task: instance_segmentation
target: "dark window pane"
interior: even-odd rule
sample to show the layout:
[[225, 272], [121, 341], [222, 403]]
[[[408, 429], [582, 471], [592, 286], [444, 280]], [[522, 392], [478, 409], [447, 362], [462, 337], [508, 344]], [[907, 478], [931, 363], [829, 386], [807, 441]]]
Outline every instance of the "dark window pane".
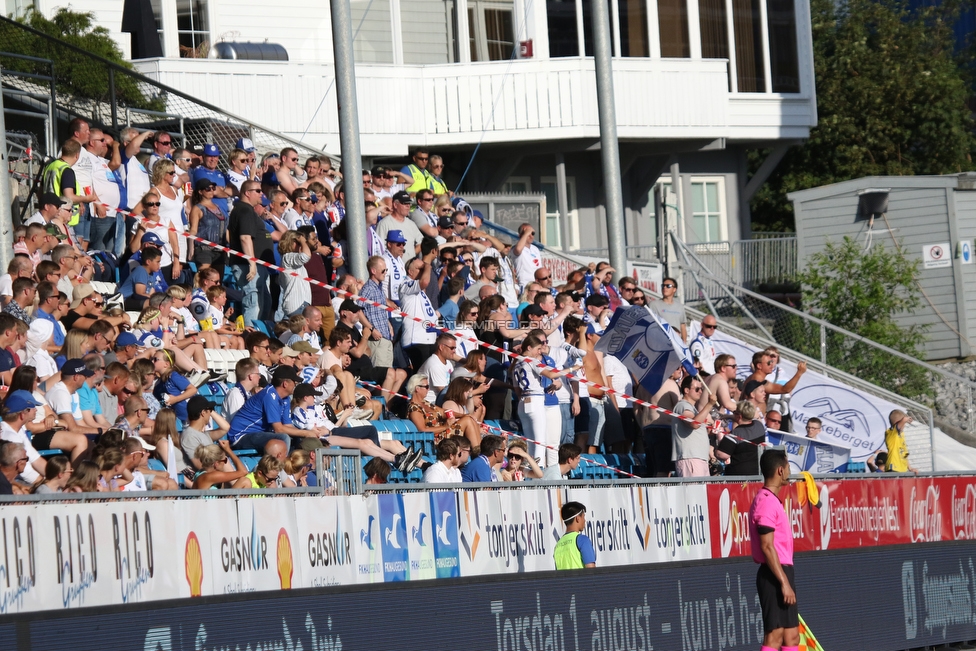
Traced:
[[469, 34], [470, 56], [470, 61], [477, 61], [479, 60], [477, 52], [476, 37], [476, 23], [475, 12], [473, 8], [468, 8], [468, 24]]
[[618, 4], [620, 28], [621, 54], [625, 57], [649, 57], [649, 49], [647, 33], [647, 20], [645, 0], [619, 0]]
[[765, 92], [765, 87], [761, 27], [760, 0], [733, 0], [733, 10], [738, 88], [738, 92]]
[[658, 8], [661, 50], [661, 56], [667, 58], [690, 58], [690, 45], [688, 31], [688, 25], [687, 8], [685, 0], [658, 0]]
[[583, 23], [584, 35], [584, 52], [585, 56], [594, 56], [593, 33], [592, 8], [592, 4], [591, 0], [582, 0]]
[[770, 58], [772, 90], [779, 93], [800, 93], [796, 33], [796, 20], [793, 0], [768, 0], [767, 4], [769, 35]]
[[484, 13], [487, 45], [489, 60], [506, 60], [513, 56], [514, 41], [513, 18], [513, 11], [507, 10], [485, 9]]
[[547, 5], [550, 57], [574, 57], [579, 55], [578, 35], [575, 0], [548, 0]]
[[725, 0], [699, 0], [699, 8], [702, 54], [702, 58], [712, 58], [725, 59], [729, 58], [727, 18]]

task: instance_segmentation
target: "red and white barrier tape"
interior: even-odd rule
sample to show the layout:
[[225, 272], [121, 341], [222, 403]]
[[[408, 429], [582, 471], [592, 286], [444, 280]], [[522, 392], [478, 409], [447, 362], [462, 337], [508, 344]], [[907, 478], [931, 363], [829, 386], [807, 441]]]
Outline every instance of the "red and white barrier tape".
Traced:
[[[168, 225], [167, 230], [228, 254], [306, 281], [327, 289], [357, 302], [374, 306], [405, 319], [409, 319], [426, 327], [433, 327], [439, 331], [470, 342], [519, 361], [523, 361], [554, 372], [558, 375], [604, 392], [611, 396], [618, 396], [633, 403], [697, 426], [703, 424], [683, 415], [678, 414], [667, 409], [592, 381], [580, 378], [569, 371], [552, 367], [539, 360], [526, 357], [448, 329], [393, 308], [350, 293], [344, 290], [265, 261], [177, 229]], [[119, 209], [119, 213], [130, 216], [140, 221], [152, 223], [144, 217]], [[163, 224], [157, 223], [153, 228], [157, 228]], [[113, 208], [105, 204], [101, 204], [108, 208]]]

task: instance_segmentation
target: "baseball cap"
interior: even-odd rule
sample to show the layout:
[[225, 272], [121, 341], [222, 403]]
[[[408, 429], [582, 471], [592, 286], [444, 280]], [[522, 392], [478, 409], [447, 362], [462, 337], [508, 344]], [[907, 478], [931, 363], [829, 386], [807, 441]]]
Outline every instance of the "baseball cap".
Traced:
[[756, 380], [751, 380], [745, 384], [742, 394], [743, 398], [749, 398], [754, 391], [765, 384]]
[[404, 191], [399, 191], [392, 196], [392, 201], [402, 204], [407, 205], [411, 204], [412, 200], [408, 192]]
[[280, 354], [281, 357], [293, 358], [297, 358], [299, 353], [293, 348], [289, 346], [285, 346], [285, 347], [281, 349]]
[[11, 413], [18, 413], [23, 411], [40, 405], [30, 392], [22, 389], [10, 393], [6, 398], [3, 404], [6, 409]]
[[236, 144], [236, 148], [240, 149], [248, 153], [255, 152], [256, 149], [251, 139], [247, 138], [240, 138]]
[[263, 207], [268, 208], [272, 205], [270, 200], [266, 195], [262, 194], [261, 200], [261, 204]]
[[203, 156], [220, 156], [221, 154], [220, 150], [217, 145], [213, 144], [205, 144], [203, 147]]
[[481, 220], [485, 220], [484, 219], [483, 213], [479, 210], [476, 209], [472, 211], [471, 216], [477, 218]]
[[115, 344], [116, 349], [118, 349], [134, 345], [138, 346], [139, 342], [135, 335], [130, 332], [121, 332], [116, 339]]
[[66, 203], [68, 203], [56, 194], [52, 192], [45, 192], [41, 197], [40, 206], [43, 207], [49, 205], [53, 205], [60, 207]]
[[406, 240], [401, 230], [390, 230], [387, 235], [386, 241], [396, 243], [406, 243]]
[[75, 309], [80, 306], [84, 299], [95, 293], [94, 288], [88, 283], [84, 283], [74, 287], [72, 297], [73, 299], [70, 305], [70, 309]]
[[535, 316], [540, 317], [546, 314], [544, 310], [538, 305], [532, 304], [525, 307], [522, 311], [522, 316]]
[[160, 237], [154, 232], [147, 232], [142, 236], [141, 240], [141, 244], [151, 244], [157, 247], [163, 247], [164, 244]]
[[290, 380], [299, 383], [303, 380], [301, 378], [297, 373], [293, 367], [281, 365], [273, 372], [273, 381], [277, 381]]
[[343, 311], [348, 311], [354, 313], [358, 313], [362, 311], [362, 307], [352, 299], [345, 299], [341, 304], [339, 310], [340, 314]]
[[138, 441], [143, 449], [147, 451], [152, 451], [156, 450], [156, 446], [149, 443], [139, 436], [132, 436], [132, 438]]
[[216, 409], [216, 404], [205, 397], [206, 396], [197, 395], [190, 398], [187, 402], [187, 412], [189, 420], [195, 420], [199, 418], [204, 410], [210, 410], [212, 411]]
[[295, 351], [299, 353], [318, 353], [319, 351], [312, 347], [310, 343], [304, 340], [300, 340], [292, 344], [291, 348]]
[[460, 210], [465, 212], [466, 214], [471, 215], [473, 210], [471, 206], [468, 202], [460, 198], [456, 197], [452, 200], [452, 204], [455, 210]]
[[45, 225], [45, 231], [46, 233], [55, 237], [60, 241], [63, 241], [67, 239], [67, 235], [59, 229], [56, 225], [52, 224]]
[[217, 185], [211, 180], [206, 178], [201, 178], [195, 182], [194, 186], [194, 190], [198, 192], [203, 191]]
[[94, 375], [94, 371], [88, 369], [83, 359], [76, 358], [76, 359], [67, 360], [61, 368], [61, 372], [62, 378], [67, 376], [76, 375], [81, 375], [85, 377], [91, 377]]
[[438, 228], [445, 229], [453, 229], [453, 219], [449, 216], [441, 216], [438, 221]]
[[319, 396], [323, 393], [310, 384], [306, 383], [302, 383], [297, 386], [293, 394], [293, 400], [300, 400], [309, 396]]

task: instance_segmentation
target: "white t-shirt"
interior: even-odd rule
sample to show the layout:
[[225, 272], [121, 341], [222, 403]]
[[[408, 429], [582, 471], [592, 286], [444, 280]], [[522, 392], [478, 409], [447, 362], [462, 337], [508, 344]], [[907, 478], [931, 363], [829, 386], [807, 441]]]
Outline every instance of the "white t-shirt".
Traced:
[[[611, 384], [613, 389], [628, 395], [633, 395], [633, 384], [631, 376], [625, 365], [615, 357], [611, 355], [604, 355], [603, 359], [605, 376], [612, 376]], [[631, 402], [615, 394], [614, 397], [618, 408], [624, 408], [633, 406]]]
[[717, 355], [714, 345], [709, 337], [705, 336], [700, 332], [691, 343], [689, 349], [693, 357], [697, 357], [701, 364], [704, 371], [710, 375], [715, 374], [714, 362]]
[[229, 169], [226, 173], [227, 178], [233, 186], [240, 190], [243, 183], [248, 180], [248, 176]]
[[230, 421], [236, 413], [244, 404], [249, 396], [245, 396], [241, 388], [235, 385], [229, 389], [224, 401], [224, 411], [226, 415], [226, 419]]
[[521, 389], [522, 398], [540, 396], [545, 395], [540, 381], [542, 368], [537, 361], [519, 361], [516, 366], [513, 374], [516, 385]]
[[311, 217], [298, 212], [293, 208], [289, 208], [282, 214], [282, 219], [290, 230], [296, 230], [301, 226], [312, 225]]
[[187, 306], [172, 310], [183, 319], [184, 333], [188, 335], [200, 332], [200, 325]]
[[28, 226], [32, 224], [36, 224], [44, 226], [49, 222], [46, 222], [40, 212], [41, 211], [37, 211], [25, 222], [24, 226]]
[[123, 171], [123, 179], [127, 192], [127, 202], [130, 207], [134, 207], [151, 188], [151, 182], [147, 170], [135, 155], [127, 160], [126, 164], [121, 168]]
[[442, 363], [437, 355], [432, 355], [424, 363], [419, 370], [418, 373], [427, 377], [430, 387], [427, 393], [426, 401], [433, 404], [437, 397], [438, 388], [447, 387], [454, 367], [450, 360]]
[[[165, 196], [160, 196], [161, 204], [159, 210], [161, 224], [176, 229], [179, 250], [177, 258], [184, 263], [187, 258], [187, 244], [182, 214], [185, 197], [182, 189], [176, 189], [176, 199], [171, 199]], [[168, 230], [164, 228], [164, 234], [159, 236], [169, 248]], [[168, 266], [163, 262], [162, 267]], [[167, 257], [164, 252], [163, 258]]]
[[0, 436], [3, 440], [22, 444], [28, 456], [28, 463], [20, 476], [28, 483], [34, 483], [40, 476], [36, 469], [31, 465], [41, 456], [38, 452], [32, 445], [26, 434], [26, 428], [22, 427], [19, 431], [13, 429], [10, 425], [5, 422], [0, 422]]
[[[553, 359], [557, 368], [564, 370], [573, 366], [584, 357], [584, 352], [577, 348], [569, 344], [563, 344], [558, 346], [550, 346], [549, 356]], [[556, 390], [556, 395], [560, 404], [568, 404], [572, 402], [571, 379], [564, 377], [560, 377], [560, 388]]]
[[76, 392], [71, 394], [63, 382], [59, 382], [46, 392], [46, 400], [56, 415], [60, 415], [66, 413], [71, 413], [76, 421], [80, 421], [82, 417], [80, 406], [80, 401]]
[[77, 161], [71, 168], [75, 174], [77, 183], [82, 189], [82, 194], [88, 194], [88, 191], [92, 190], [93, 182], [93, 173], [96, 166], [98, 157], [83, 147], [82, 147]]
[[383, 256], [387, 263], [388, 270], [383, 285], [384, 292], [387, 298], [395, 303], [399, 304], [400, 296], [399, 290], [401, 285], [407, 278], [403, 259], [394, 257], [388, 250], [384, 250]]
[[523, 247], [521, 254], [515, 256], [514, 246], [512, 250], [512, 254], [515, 258], [515, 269], [518, 281], [523, 288], [529, 283], [534, 282], [535, 278], [535, 271], [541, 268], [541, 252], [533, 243]]
[[471, 328], [458, 328], [453, 331], [457, 340], [457, 348], [456, 353], [462, 357], [466, 357], [472, 351], [477, 349], [478, 345], [471, 340], [478, 340], [476, 333]]
[[173, 253], [169, 238], [169, 231], [167, 226], [168, 222], [161, 218], [158, 226], [149, 228], [147, 222], [142, 222], [146, 227], [146, 232], [151, 232], [157, 235], [163, 243], [161, 250], [160, 268], [167, 267], [172, 264], [173, 258]]
[[12, 291], [12, 277], [9, 273], [0, 276], [0, 296], [13, 296]]
[[461, 483], [463, 480], [459, 468], [448, 468], [446, 464], [441, 461], [437, 462], [428, 467], [423, 476], [423, 483]]
[[405, 317], [403, 323], [402, 346], [408, 346], [415, 344], [433, 344], [438, 336], [436, 314], [428, 296], [421, 288], [419, 280], [412, 280], [408, 278], [399, 287], [401, 310], [411, 316], [431, 324], [427, 326]]
[[98, 196], [100, 203], [106, 204], [112, 208], [106, 208], [106, 217], [115, 217], [116, 209], [119, 205], [121, 200], [121, 195], [119, 186], [115, 181], [115, 175], [108, 165], [106, 160], [98, 156], [93, 156], [92, 183], [95, 194]]
[[130, 483], [123, 486], [123, 491], [128, 492], [147, 491], [148, 489], [145, 476], [138, 470], [132, 470], [133, 479]]

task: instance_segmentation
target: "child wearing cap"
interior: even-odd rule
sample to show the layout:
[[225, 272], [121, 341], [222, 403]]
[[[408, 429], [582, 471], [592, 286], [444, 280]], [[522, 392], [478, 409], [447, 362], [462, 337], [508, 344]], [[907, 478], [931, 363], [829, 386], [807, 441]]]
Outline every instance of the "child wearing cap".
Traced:
[[[238, 350], [244, 350], [244, 342], [237, 325], [226, 316], [224, 310], [227, 300], [226, 289], [219, 285], [213, 285], [206, 290], [206, 296], [209, 303], [209, 327], [204, 329], [215, 331], [219, 337], [221, 348], [228, 348]], [[232, 307], [229, 312], [232, 316]]]

